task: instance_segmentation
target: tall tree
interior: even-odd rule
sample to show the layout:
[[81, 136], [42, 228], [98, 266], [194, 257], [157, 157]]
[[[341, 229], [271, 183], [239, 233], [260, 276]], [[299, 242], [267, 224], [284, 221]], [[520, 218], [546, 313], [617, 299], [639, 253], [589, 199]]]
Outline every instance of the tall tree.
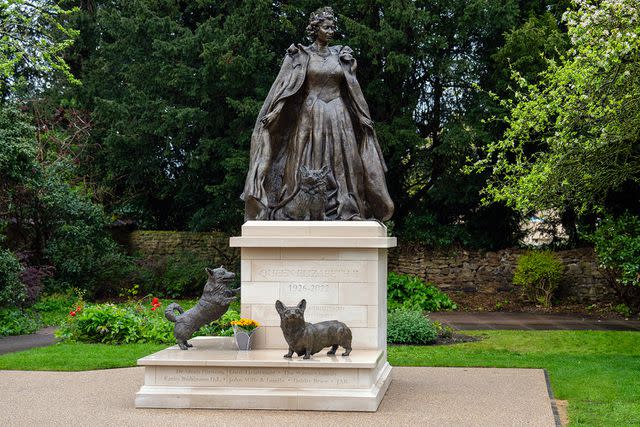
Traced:
[[[605, 0], [600, 2], [575, 0], [577, 10], [567, 13], [566, 19], [572, 46], [566, 57], [551, 64], [536, 83], [520, 78], [520, 90], [507, 121], [509, 128], [503, 139], [490, 145], [487, 158], [477, 166], [482, 167], [492, 164], [492, 179], [486, 189], [487, 196], [495, 200], [502, 200], [523, 211], [542, 209], [571, 207], [584, 214], [605, 211], [614, 200], [637, 211], [640, 177], [640, 33], [637, 25], [640, 15], [635, 0]], [[616, 195], [621, 192], [627, 193], [622, 200]]]

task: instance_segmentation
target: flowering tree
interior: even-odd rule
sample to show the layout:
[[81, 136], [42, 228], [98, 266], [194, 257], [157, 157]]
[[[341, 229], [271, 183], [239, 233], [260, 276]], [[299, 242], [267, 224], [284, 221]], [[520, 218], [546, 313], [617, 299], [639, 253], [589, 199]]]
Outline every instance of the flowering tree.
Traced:
[[564, 14], [572, 46], [565, 57], [556, 62], [552, 60], [536, 84], [516, 75], [520, 88], [510, 106], [510, 115], [505, 118], [509, 127], [503, 139], [489, 145], [486, 158], [475, 165], [476, 169], [492, 171], [492, 179], [484, 190], [487, 200], [504, 201], [522, 211], [570, 207], [581, 213], [604, 211], [606, 198], [624, 187], [637, 189], [640, 177], [640, 11], [637, 0], [573, 0], [575, 9]]
[[0, 5], [0, 101], [4, 101], [12, 95], [15, 90], [23, 90], [35, 85], [42, 85], [45, 77], [56, 71], [61, 72], [70, 82], [77, 82], [70, 72], [69, 67], [63, 57], [63, 51], [73, 43], [74, 38], [78, 35], [78, 31], [65, 25], [65, 19], [77, 9], [63, 9], [53, 0], [30, 1], [26, 0], [5, 0]]

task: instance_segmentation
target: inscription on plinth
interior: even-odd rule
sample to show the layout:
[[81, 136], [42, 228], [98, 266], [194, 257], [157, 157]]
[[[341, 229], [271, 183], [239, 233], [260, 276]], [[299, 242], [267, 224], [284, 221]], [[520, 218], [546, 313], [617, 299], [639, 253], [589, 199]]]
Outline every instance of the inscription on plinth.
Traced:
[[219, 368], [183, 367], [179, 368], [169, 367], [156, 367], [156, 385], [163, 385], [170, 386], [174, 385], [187, 386], [218, 387], [254, 387], [287, 388], [295, 387], [304, 388], [308, 387], [319, 388], [358, 388], [358, 369], [340, 369], [286, 368]]
[[252, 273], [251, 281], [286, 282], [367, 282], [370, 278], [367, 271], [374, 266], [369, 266], [367, 261], [321, 261], [299, 260], [265, 260], [261, 259], [252, 261], [251, 269]]
[[226, 369], [222, 368], [197, 368], [181, 367], [183, 368], [167, 369], [159, 369], [160, 373], [156, 377], [159, 385], [167, 385], [182, 384], [192, 386], [202, 385], [203, 386], [207, 386], [213, 383], [222, 383], [226, 381], [227, 375]]

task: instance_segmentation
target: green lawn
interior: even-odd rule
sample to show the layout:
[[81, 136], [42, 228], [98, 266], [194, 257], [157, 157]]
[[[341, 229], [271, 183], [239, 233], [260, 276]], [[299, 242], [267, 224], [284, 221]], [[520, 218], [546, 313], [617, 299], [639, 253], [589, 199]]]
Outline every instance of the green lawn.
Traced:
[[[549, 373], [555, 398], [569, 401], [569, 415], [572, 426], [640, 426], [640, 333], [632, 332], [553, 331], [475, 331], [468, 334], [484, 337], [481, 341], [447, 346], [389, 346], [389, 362], [395, 366], [441, 366], [545, 368]], [[0, 356], [0, 369], [43, 370], [83, 370], [135, 366], [137, 359], [166, 347], [166, 345], [144, 344], [115, 346], [96, 344], [61, 344], [53, 346]]]
[[88, 344], [81, 343], [73, 344], [60, 343], [52, 346], [32, 349], [26, 351], [6, 354], [0, 356], [0, 370], [39, 370], [62, 371], [76, 371], [102, 369], [136, 366], [137, 359], [167, 347], [167, 344], [132, 344], [122, 345]]

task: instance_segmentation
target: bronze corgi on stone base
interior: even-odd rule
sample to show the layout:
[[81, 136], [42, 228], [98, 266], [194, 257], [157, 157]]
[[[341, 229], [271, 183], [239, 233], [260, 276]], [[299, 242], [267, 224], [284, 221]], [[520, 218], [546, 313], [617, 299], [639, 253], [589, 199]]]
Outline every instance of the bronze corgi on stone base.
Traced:
[[[208, 279], [204, 287], [203, 294], [196, 305], [185, 312], [183, 308], [177, 303], [172, 303], [166, 308], [165, 313], [166, 318], [175, 323], [174, 330], [174, 335], [181, 350], [186, 350], [193, 345], [186, 341], [197, 331], [202, 327], [221, 317], [227, 310], [231, 302], [237, 299], [240, 288], [234, 289], [229, 289], [228, 286], [235, 276], [234, 272], [230, 272], [221, 266], [215, 269], [206, 268]], [[180, 313], [177, 317], [175, 311]]]
[[294, 352], [299, 356], [304, 355], [303, 359], [309, 359], [311, 355], [320, 352], [323, 348], [332, 347], [327, 355], [335, 355], [337, 349], [340, 345], [346, 350], [341, 356], [348, 356], [351, 351], [352, 334], [350, 329], [342, 322], [335, 320], [321, 322], [313, 324], [304, 321], [304, 312], [306, 308], [306, 301], [304, 298], [297, 306], [291, 307], [285, 306], [280, 300], [276, 301], [275, 307], [281, 318], [281, 328], [289, 347], [288, 353], [283, 357], [291, 358]]

